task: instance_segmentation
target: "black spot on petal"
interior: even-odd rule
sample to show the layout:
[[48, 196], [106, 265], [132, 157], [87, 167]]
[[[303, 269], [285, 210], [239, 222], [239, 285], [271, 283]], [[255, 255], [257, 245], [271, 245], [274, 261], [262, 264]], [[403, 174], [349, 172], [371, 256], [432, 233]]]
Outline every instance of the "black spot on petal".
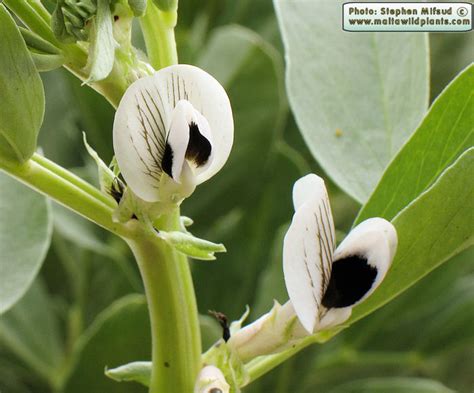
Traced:
[[358, 301], [369, 291], [372, 286], [377, 274], [377, 269], [367, 263], [367, 259], [359, 256], [351, 256], [346, 258], [333, 262], [331, 275], [328, 287], [322, 300], [322, 304], [327, 308], [341, 308], [353, 305]]
[[173, 155], [172, 149], [168, 143], [166, 143], [165, 149], [162, 160], [161, 165], [163, 170], [168, 176], [172, 177], [172, 173]]
[[208, 160], [211, 153], [212, 148], [210, 143], [207, 138], [203, 136], [200, 132], [198, 127], [196, 123], [192, 122], [189, 126], [190, 137], [189, 140], [185, 156], [186, 159], [194, 162], [197, 167], [203, 166]]

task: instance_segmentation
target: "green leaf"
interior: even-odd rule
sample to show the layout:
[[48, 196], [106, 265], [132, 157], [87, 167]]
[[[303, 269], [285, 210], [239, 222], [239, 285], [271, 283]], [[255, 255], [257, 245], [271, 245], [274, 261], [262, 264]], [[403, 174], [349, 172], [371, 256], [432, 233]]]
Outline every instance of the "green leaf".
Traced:
[[0, 4], [0, 55], [0, 96], [2, 104], [0, 108], [0, 157], [15, 162], [22, 163], [29, 159], [36, 150], [37, 138], [44, 114], [44, 94], [41, 79], [20, 32], [15, 22], [3, 5]]
[[59, 321], [53, 310], [52, 303], [42, 281], [38, 279], [18, 303], [0, 318], [0, 343], [7, 348], [27, 365], [38, 375], [53, 385], [57, 379], [59, 370], [62, 366], [63, 358], [61, 336], [59, 330]]
[[360, 305], [355, 307], [351, 320], [355, 321], [386, 303], [452, 256], [473, 244], [472, 225], [472, 211], [474, 211], [474, 182], [467, 182], [474, 170], [474, 147], [465, 152], [448, 168], [443, 173], [434, 184], [397, 215], [392, 222], [397, 229], [399, 244], [393, 264], [386, 277], [376, 292]]
[[45, 198], [2, 172], [0, 172], [0, 270], [1, 274], [0, 297], [0, 314], [6, 311], [24, 295], [36, 276], [40, 268], [50, 244], [52, 229], [49, 204]]
[[84, 83], [92, 83], [106, 78], [112, 70], [115, 59], [115, 49], [117, 46], [113, 33], [112, 16], [108, 0], [97, 0], [97, 13], [92, 22], [90, 38], [90, 44], [88, 64], [90, 65], [90, 70], [88, 80]]
[[366, 201], [376, 185], [388, 163], [419, 123], [427, 108], [429, 89], [428, 43], [426, 33], [375, 33], [353, 34], [341, 30], [342, 0], [320, 2], [275, 0], [275, 6], [285, 46], [287, 65], [287, 87], [290, 103], [300, 129], [312, 153], [330, 177], [345, 191], [360, 202]]
[[108, 379], [104, 374], [104, 369], [115, 367], [137, 360], [150, 359], [151, 338], [149, 320], [145, 298], [140, 295], [129, 295], [115, 302], [99, 315], [90, 327], [79, 340], [74, 352], [75, 364], [71, 373], [66, 380], [62, 392], [67, 393], [102, 392], [127, 393], [142, 393], [146, 391], [143, 387], [133, 384], [119, 384]]
[[453, 393], [455, 392], [438, 382], [433, 380], [418, 378], [389, 378], [375, 378], [350, 382], [331, 390], [330, 393], [402, 393]]
[[195, 259], [206, 260], [215, 260], [214, 252], [225, 252], [226, 250], [223, 244], [218, 244], [202, 239], [197, 238], [188, 232], [171, 231], [171, 232], [160, 231], [159, 236], [177, 250], [186, 255]]
[[388, 167], [376, 189], [359, 214], [356, 223], [360, 222], [370, 217], [378, 216], [391, 220], [396, 214], [424, 191], [439, 175], [444, 169], [458, 158], [466, 149], [474, 144], [474, 125], [472, 113], [474, 102], [473, 86], [474, 82], [474, 64], [465, 70], [447, 87], [433, 104], [429, 112], [417, 130]]

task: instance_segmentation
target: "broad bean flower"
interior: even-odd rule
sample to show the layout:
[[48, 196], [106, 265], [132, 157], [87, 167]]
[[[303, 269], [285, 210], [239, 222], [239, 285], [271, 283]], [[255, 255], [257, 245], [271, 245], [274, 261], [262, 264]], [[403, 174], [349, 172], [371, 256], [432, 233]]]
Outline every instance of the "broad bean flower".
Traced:
[[195, 66], [180, 64], [161, 69], [151, 76], [137, 80], [127, 90], [120, 103], [115, 116], [113, 132], [115, 154], [123, 177], [135, 195], [147, 202], [170, 201], [177, 203], [192, 193], [197, 185], [207, 180], [220, 170], [228, 158], [233, 142], [233, 120], [231, 106], [226, 92], [215, 78]]
[[314, 174], [310, 174], [296, 181], [293, 191], [294, 216], [284, 239], [283, 250], [283, 268], [286, 287], [290, 300], [282, 306], [276, 302], [271, 311], [235, 333], [227, 343], [245, 362], [257, 356], [268, 354], [286, 349], [302, 338], [342, 324], [350, 317], [353, 307], [371, 295], [384, 279], [394, 257], [397, 246], [397, 232], [391, 223], [381, 218], [371, 218], [357, 225], [336, 249], [335, 232], [331, 209], [324, 181]]
[[336, 249], [334, 224], [326, 188], [322, 179], [314, 174], [310, 174], [296, 181], [293, 191], [293, 199], [295, 211], [292, 221], [284, 240], [283, 255], [283, 264], [285, 281], [290, 300], [301, 324], [310, 333], [329, 325], [339, 324], [349, 317], [352, 307], [367, 298], [383, 280], [390, 266], [397, 248], [397, 235], [395, 229], [391, 223], [381, 218], [371, 218], [361, 223], [352, 230]]

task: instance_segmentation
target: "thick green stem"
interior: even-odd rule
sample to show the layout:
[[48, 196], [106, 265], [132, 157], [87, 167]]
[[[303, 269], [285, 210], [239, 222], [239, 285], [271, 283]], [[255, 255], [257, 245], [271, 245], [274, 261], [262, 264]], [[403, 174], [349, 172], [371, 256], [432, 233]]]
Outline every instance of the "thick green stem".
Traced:
[[[152, 338], [152, 360], [153, 366], [149, 393], [192, 393], [196, 377], [201, 366], [201, 348], [198, 315], [194, 290], [189, 265], [186, 257], [176, 251], [154, 234], [140, 233], [132, 239], [127, 240], [134, 254], [140, 269], [145, 288], [151, 322]], [[163, 220], [160, 226], [164, 229], [173, 230], [179, 229], [179, 208], [174, 213]]]
[[117, 223], [112, 220], [113, 209], [110, 200], [91, 185], [77, 177], [73, 174], [42, 157], [35, 155], [34, 158], [21, 165], [17, 164], [13, 164], [7, 161], [0, 159], [0, 168], [30, 187], [50, 197], [61, 204], [110, 231], [121, 236], [130, 236], [130, 230], [127, 225]]
[[146, 13], [140, 20], [141, 25], [147, 49], [148, 56], [151, 64], [156, 70], [178, 63], [178, 61], [174, 31], [177, 20], [177, 10], [163, 11], [160, 10], [149, 0]]
[[98, 189], [89, 183], [85, 181], [71, 172], [45, 157], [35, 153], [31, 158], [31, 160], [36, 162], [42, 167], [46, 168], [60, 177], [68, 181], [82, 190], [88, 193], [106, 205], [113, 209], [116, 207], [116, 203], [111, 196], [108, 196], [104, 194]]

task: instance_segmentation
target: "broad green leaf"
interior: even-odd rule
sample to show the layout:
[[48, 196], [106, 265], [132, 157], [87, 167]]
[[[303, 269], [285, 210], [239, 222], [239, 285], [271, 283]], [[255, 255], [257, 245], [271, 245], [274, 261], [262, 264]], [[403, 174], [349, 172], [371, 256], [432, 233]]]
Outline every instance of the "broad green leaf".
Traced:
[[6, 311], [24, 295], [36, 276], [44, 259], [50, 243], [52, 229], [49, 204], [45, 197], [28, 188], [4, 173], [0, 171], [0, 270], [1, 274], [0, 297], [0, 314]]
[[3, 5], [0, 4], [0, 98], [1, 104], [0, 109], [0, 157], [15, 162], [22, 163], [29, 159], [36, 150], [37, 138], [42, 121], [45, 108], [43, 87], [41, 80], [21, 34], [15, 22]]
[[348, 33], [341, 30], [342, 0], [317, 2], [297, 0], [274, 0], [275, 7], [285, 47], [287, 66], [286, 82], [290, 104], [304, 138], [314, 156], [329, 176], [345, 191], [360, 202], [366, 201], [376, 185], [388, 163], [419, 123], [427, 109], [429, 89], [428, 43], [426, 33]]
[[145, 388], [137, 384], [121, 384], [111, 380], [104, 375], [104, 369], [116, 367], [133, 361], [150, 359], [150, 350], [151, 346], [150, 329], [146, 301], [142, 295], [129, 295], [115, 302], [100, 314], [95, 321], [80, 339], [75, 349], [75, 364], [71, 373], [68, 377], [63, 388], [64, 393], [104, 392], [125, 393], [147, 392]]
[[59, 330], [59, 321], [53, 309], [53, 304], [47, 293], [43, 282], [38, 279], [18, 303], [0, 318], [0, 345], [7, 348], [27, 365], [39, 376], [53, 385], [57, 379], [59, 371], [62, 366], [63, 357], [62, 348], [62, 340]]
[[377, 187], [359, 214], [356, 223], [360, 222], [370, 217], [378, 216], [390, 220], [401, 210], [425, 190], [439, 175], [445, 168], [457, 159], [466, 149], [474, 144], [474, 118], [473, 114], [474, 98], [474, 64], [465, 70], [445, 89], [434, 103], [420, 126], [388, 167]]
[[331, 390], [330, 393], [402, 393], [453, 393], [455, 392], [438, 382], [433, 380], [418, 378], [389, 378], [376, 378], [351, 382]]
[[452, 256], [473, 244], [472, 227], [472, 213], [474, 209], [474, 182], [465, 180], [470, 178], [474, 170], [474, 147], [465, 152], [449, 167], [443, 173], [434, 184], [397, 215], [392, 222], [397, 230], [399, 241], [397, 252], [393, 264], [386, 277], [376, 292], [360, 305], [355, 307], [351, 320], [354, 321], [369, 313], [384, 304], [423, 277]]

